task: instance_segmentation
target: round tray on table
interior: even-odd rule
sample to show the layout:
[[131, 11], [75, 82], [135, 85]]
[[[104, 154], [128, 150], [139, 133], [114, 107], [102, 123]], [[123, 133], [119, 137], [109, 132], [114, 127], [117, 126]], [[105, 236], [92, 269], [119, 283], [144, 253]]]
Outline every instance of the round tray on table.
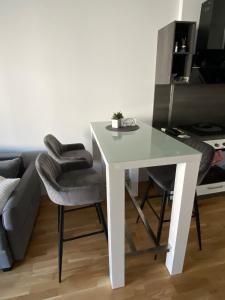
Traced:
[[139, 129], [140, 127], [137, 125], [132, 126], [128, 126], [116, 128], [112, 128], [112, 125], [107, 125], [106, 128], [107, 130], [117, 132], [126, 132], [135, 131]]

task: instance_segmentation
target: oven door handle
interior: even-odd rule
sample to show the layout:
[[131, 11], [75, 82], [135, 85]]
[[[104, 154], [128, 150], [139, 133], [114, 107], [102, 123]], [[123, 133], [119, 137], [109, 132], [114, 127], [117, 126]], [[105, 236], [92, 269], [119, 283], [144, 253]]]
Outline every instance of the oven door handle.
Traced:
[[209, 190], [218, 189], [219, 188], [223, 188], [223, 185], [219, 185], [219, 186], [208, 187]]

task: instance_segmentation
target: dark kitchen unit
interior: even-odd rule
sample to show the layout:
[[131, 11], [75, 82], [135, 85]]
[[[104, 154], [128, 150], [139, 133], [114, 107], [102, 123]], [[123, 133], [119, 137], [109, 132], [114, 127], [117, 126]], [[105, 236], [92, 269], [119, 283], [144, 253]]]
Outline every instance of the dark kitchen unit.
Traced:
[[197, 50], [206, 49], [225, 49], [225, 14], [224, 16], [225, 8], [225, 0], [208, 0], [203, 3], [201, 9], [200, 19], [198, 33]]
[[[176, 21], [159, 30], [158, 35], [158, 40], [156, 70], [156, 78], [153, 116], [153, 126], [157, 128], [180, 128], [186, 135], [193, 136], [212, 145], [217, 150], [221, 150], [220, 154], [225, 156], [225, 52], [224, 47], [225, 13], [225, 0], [208, 0], [202, 4], [201, 16], [197, 40], [197, 45], [196, 52], [194, 51], [196, 23], [192, 22], [186, 22]], [[197, 187], [197, 195], [212, 194], [220, 192], [225, 192], [225, 158], [219, 163], [211, 167], [209, 174], [201, 185]]]

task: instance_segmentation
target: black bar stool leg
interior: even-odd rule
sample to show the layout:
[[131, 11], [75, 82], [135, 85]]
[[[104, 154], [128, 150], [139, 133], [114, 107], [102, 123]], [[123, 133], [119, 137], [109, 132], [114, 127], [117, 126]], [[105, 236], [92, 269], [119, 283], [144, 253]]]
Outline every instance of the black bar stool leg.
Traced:
[[58, 224], [57, 225], [58, 229], [58, 233], [59, 233], [60, 219], [60, 207], [61, 206], [57, 205], [58, 217]]
[[108, 231], [106, 222], [104, 216], [101, 205], [100, 203], [96, 203], [95, 206], [96, 206], [96, 210], [98, 211], [99, 216], [101, 220], [101, 223], [103, 227], [106, 239], [108, 242]]
[[59, 226], [58, 243], [58, 261], [59, 283], [61, 283], [62, 266], [63, 248], [63, 242], [64, 224], [64, 206], [59, 206], [60, 213], [59, 218]]
[[160, 215], [158, 227], [156, 241], [157, 245], [161, 244], [160, 243], [161, 236], [162, 230], [164, 219], [165, 210], [167, 201], [168, 194], [167, 191], [164, 191], [162, 200], [161, 204]]
[[100, 214], [97, 206], [95, 205], [96, 210], [98, 218], [100, 224], [102, 224], [102, 222]]
[[199, 245], [199, 250], [202, 250], [201, 233], [201, 228], [200, 221], [199, 210], [197, 200], [197, 198], [195, 194], [194, 205], [194, 210], [196, 222], [196, 226], [198, 239]]
[[[145, 204], [148, 198], [149, 191], [151, 186], [151, 183], [149, 179], [149, 182], [143, 198], [141, 203], [140, 208], [143, 210]], [[139, 214], [136, 220], [136, 223], [138, 223], [140, 218]]]
[[[161, 203], [160, 215], [159, 220], [158, 228], [156, 238], [156, 245], [158, 246], [160, 243], [161, 236], [162, 230], [164, 219], [165, 210], [168, 197], [168, 192], [166, 191], [164, 191], [163, 196]], [[154, 259], [155, 261], [157, 258], [157, 254], [155, 254]]]

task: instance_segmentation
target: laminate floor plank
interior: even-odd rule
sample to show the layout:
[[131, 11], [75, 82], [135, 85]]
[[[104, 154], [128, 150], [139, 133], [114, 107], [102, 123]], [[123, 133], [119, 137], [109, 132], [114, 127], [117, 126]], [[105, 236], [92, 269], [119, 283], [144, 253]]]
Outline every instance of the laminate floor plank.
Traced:
[[[199, 201], [202, 230], [203, 251], [199, 251], [196, 235], [195, 220], [192, 220], [184, 269], [184, 273], [171, 277], [165, 267], [165, 253], [158, 254], [157, 260], [154, 260], [154, 254], [147, 253], [140, 256], [126, 256], [126, 287], [115, 290], [111, 289], [108, 273], [108, 261], [107, 244], [103, 234], [68, 242], [64, 244], [62, 283], [58, 284], [57, 257], [57, 208], [46, 196], [42, 198], [40, 210], [26, 257], [22, 262], [17, 262], [11, 272], [0, 272], [0, 299], [36, 300], [41, 299], [112, 300], [136, 300], [149, 299], [172, 300], [218, 300], [225, 299], [225, 196], [221, 195]], [[98, 229], [99, 225], [94, 208], [82, 210], [65, 214], [65, 232], [66, 236], [74, 235]], [[141, 223], [135, 224], [137, 214], [127, 194], [126, 195], [126, 218], [129, 229], [139, 249], [151, 246]], [[146, 205], [145, 214], [156, 229], [156, 219]], [[161, 241], [167, 242], [169, 224], [165, 222]], [[157, 210], [159, 209], [159, 199], [154, 199], [153, 203]], [[140, 188], [142, 195], [145, 185], [141, 183]], [[167, 210], [167, 217], [171, 213], [168, 205]]]

